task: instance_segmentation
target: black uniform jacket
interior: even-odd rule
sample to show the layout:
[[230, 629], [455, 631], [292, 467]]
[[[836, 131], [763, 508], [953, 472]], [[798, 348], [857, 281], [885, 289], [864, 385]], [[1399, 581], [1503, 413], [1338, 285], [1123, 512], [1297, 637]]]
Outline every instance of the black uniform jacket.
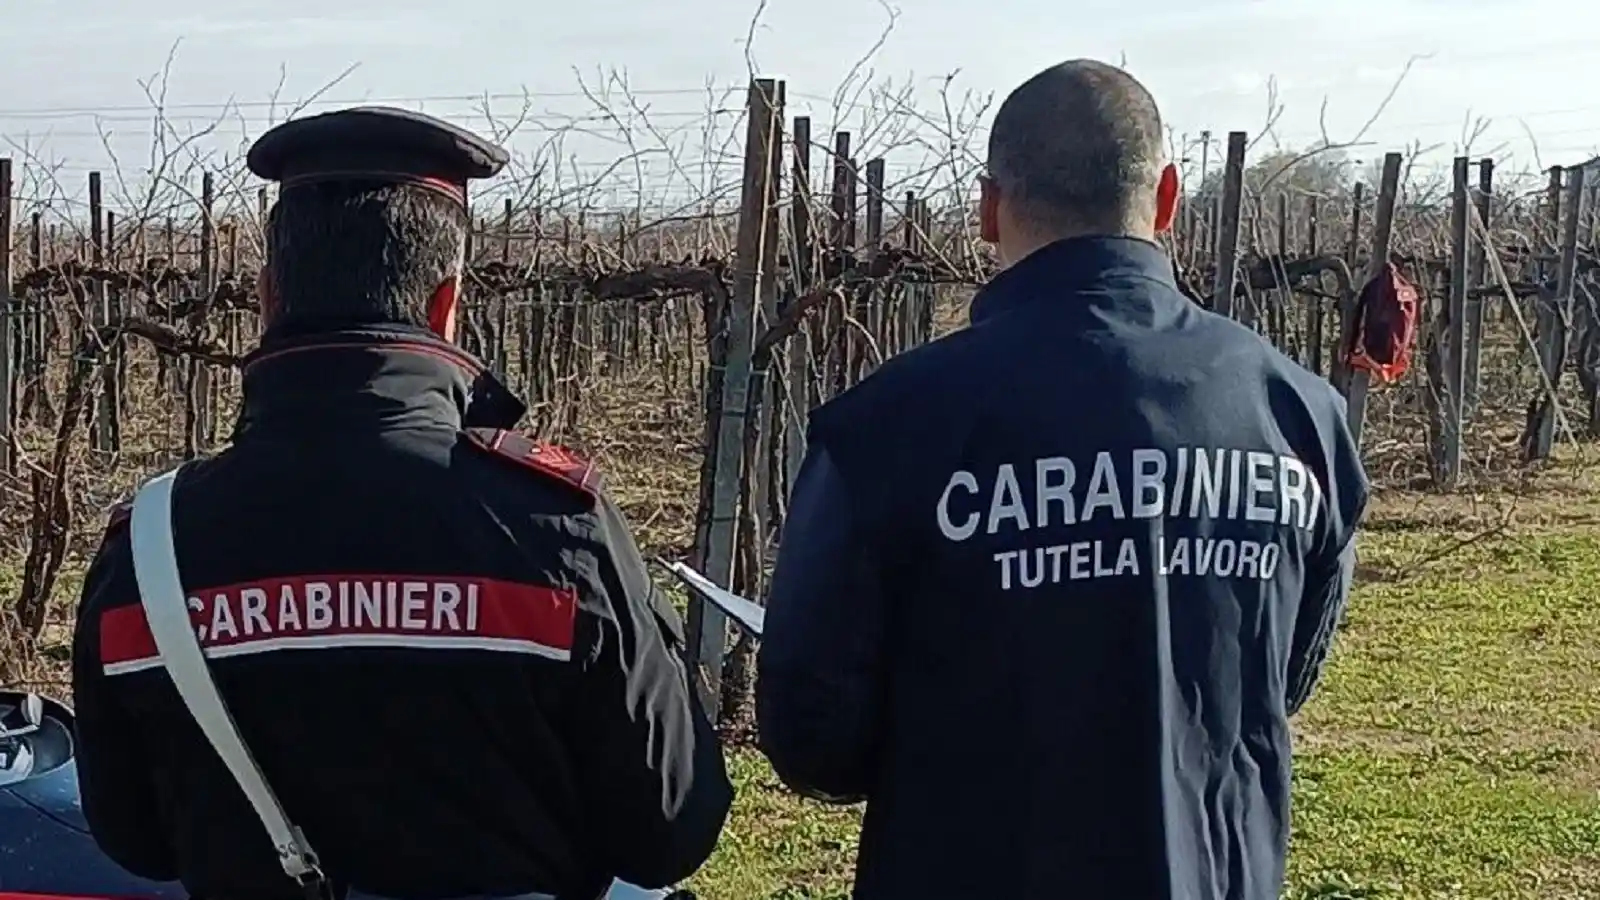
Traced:
[[759, 663], [758, 716], [762, 745], [788, 783], [827, 799], [868, 801], [855, 890], [858, 898], [986, 897], [1145, 900], [1276, 900], [1282, 883], [1289, 816], [1291, 716], [1312, 691], [1345, 600], [1367, 485], [1337, 392], [1241, 325], [1202, 310], [1179, 294], [1163, 249], [1135, 239], [1081, 238], [1048, 245], [997, 276], [973, 301], [970, 327], [889, 361], [861, 384], [813, 412], [809, 448], [784, 531]]
[[[247, 364], [240, 425], [231, 448], [181, 471], [174, 492], [174, 540], [193, 619], [220, 689], [266, 777], [337, 885], [416, 900], [535, 891], [592, 900], [614, 876], [650, 888], [686, 878], [709, 857], [732, 796], [719, 747], [685, 675], [679, 618], [655, 591], [622, 516], [595, 484], [593, 469], [567, 452], [471, 422], [510, 425], [523, 410], [470, 356], [420, 330], [376, 328], [269, 339]], [[187, 713], [157, 656], [139, 603], [125, 512], [115, 516], [85, 582], [73, 652], [84, 812], [102, 849], [136, 875], [181, 880], [191, 892], [209, 898], [299, 898], [246, 799]]]

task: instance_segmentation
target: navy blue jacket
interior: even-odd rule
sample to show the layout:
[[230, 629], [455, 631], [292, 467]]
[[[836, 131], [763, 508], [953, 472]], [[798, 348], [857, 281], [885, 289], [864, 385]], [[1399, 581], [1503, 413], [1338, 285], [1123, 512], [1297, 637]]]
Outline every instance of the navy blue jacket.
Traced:
[[971, 327], [889, 361], [866, 381], [812, 413], [807, 458], [795, 489], [771, 594], [756, 695], [761, 744], [786, 783], [831, 801], [868, 801], [854, 896], [869, 899], [976, 896], [1013, 898], [1114, 897], [1124, 900], [1275, 900], [1280, 894], [1289, 826], [1290, 718], [1311, 693], [1345, 602], [1353, 566], [1353, 536], [1369, 491], [1338, 393], [1246, 328], [1196, 307], [1178, 292], [1167, 255], [1156, 245], [1132, 239], [1082, 238], [1050, 244], [999, 275], [972, 302]]

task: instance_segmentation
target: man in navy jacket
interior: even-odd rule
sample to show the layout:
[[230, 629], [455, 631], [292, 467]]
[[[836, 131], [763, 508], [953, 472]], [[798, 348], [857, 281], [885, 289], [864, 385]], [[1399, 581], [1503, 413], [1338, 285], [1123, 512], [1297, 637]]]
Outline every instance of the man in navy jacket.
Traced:
[[970, 327], [889, 361], [861, 384], [812, 413], [807, 453], [784, 534], [759, 663], [757, 706], [762, 746], [787, 784], [833, 802], [868, 802], [854, 895], [865, 900], [953, 897], [1275, 900], [1282, 887], [1289, 824], [1290, 718], [1312, 692], [1346, 599], [1353, 567], [1353, 537], [1369, 491], [1339, 394], [1244, 327], [1201, 309], [1181, 295], [1157, 235], [1170, 227], [1180, 191], [1154, 99], [1131, 75], [1102, 63], [1075, 60], [1043, 71], [1009, 95], [993, 122], [981, 207], [982, 237], [995, 244], [1005, 269], [973, 299]]

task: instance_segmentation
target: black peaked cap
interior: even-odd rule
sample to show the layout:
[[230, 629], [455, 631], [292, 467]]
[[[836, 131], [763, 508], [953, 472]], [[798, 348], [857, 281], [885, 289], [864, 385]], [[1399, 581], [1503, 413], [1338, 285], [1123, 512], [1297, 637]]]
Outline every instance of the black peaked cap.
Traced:
[[438, 190], [465, 204], [467, 181], [492, 177], [504, 167], [510, 157], [503, 148], [451, 123], [418, 112], [390, 107], [357, 107], [284, 122], [262, 135], [247, 152], [248, 169], [260, 178], [280, 182], [285, 189], [306, 184], [336, 181], [371, 181], [414, 184]]

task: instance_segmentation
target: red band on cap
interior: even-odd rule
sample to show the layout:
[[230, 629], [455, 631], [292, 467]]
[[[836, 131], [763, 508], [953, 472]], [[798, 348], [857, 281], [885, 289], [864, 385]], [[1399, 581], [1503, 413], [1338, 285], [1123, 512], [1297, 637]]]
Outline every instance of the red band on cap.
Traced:
[[284, 178], [281, 183], [284, 189], [309, 184], [336, 181], [369, 180], [411, 184], [437, 191], [463, 205], [467, 204], [466, 185], [446, 179], [398, 172], [378, 170], [347, 170], [314, 173]]

